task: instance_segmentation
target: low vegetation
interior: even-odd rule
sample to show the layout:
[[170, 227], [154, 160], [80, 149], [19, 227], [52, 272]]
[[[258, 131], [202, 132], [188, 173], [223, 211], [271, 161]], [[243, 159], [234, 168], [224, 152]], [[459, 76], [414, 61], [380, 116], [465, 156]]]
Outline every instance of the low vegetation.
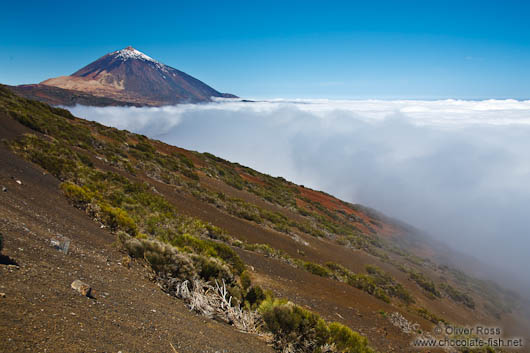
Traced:
[[[35, 131], [9, 143], [12, 150], [37, 164], [62, 181], [61, 188], [71, 203], [117, 235], [118, 242], [129, 255], [147, 266], [165, 291], [186, 300], [191, 309], [211, 317], [220, 318], [242, 330], [252, 331], [256, 327], [272, 333], [278, 339], [276, 345], [279, 350], [289, 349], [293, 352], [373, 352], [364, 337], [339, 323], [327, 323], [316, 314], [290, 303], [276, 299], [251, 281], [244, 264], [235, 251], [228, 245], [236, 242], [221, 229], [199, 219], [181, 214], [149, 183], [132, 177], [141, 171], [151, 178], [201, 192], [197, 168], [192, 160], [180, 154], [163, 154], [156, 149], [153, 142], [143, 137], [74, 118], [69, 112], [15, 97], [2, 88], [0, 92], [3, 112]], [[294, 206], [295, 187], [289, 187], [284, 179], [268, 177], [264, 187], [249, 186], [229, 168], [219, 165], [217, 172], [227, 182], [253, 190], [255, 194], [265, 195], [269, 202]], [[280, 214], [256, 210], [261, 220], [287, 232], [289, 227], [305, 227], [294, 223], [286, 223], [287, 219]], [[332, 273], [326, 267], [304, 262], [304, 268], [315, 273]], [[267, 246], [247, 246], [270, 255], [283, 256], [279, 252]], [[227, 207], [237, 204], [238, 200], [230, 200]], [[241, 215], [254, 221], [252, 213]], [[223, 200], [223, 195], [216, 195], [215, 200]], [[109, 139], [95, 138], [101, 134]]]
[[276, 258], [297, 268], [302, 269], [320, 277], [331, 278], [338, 281], [346, 283], [388, 303], [391, 303], [391, 297], [395, 297], [408, 305], [416, 302], [411, 294], [399, 283], [396, 280], [376, 266], [370, 265], [366, 266], [367, 274], [356, 274], [339, 264], [330, 262], [323, 265], [295, 258], [293, 258], [284, 252], [273, 248], [266, 244], [249, 244], [236, 240], [232, 240], [230, 244], [247, 250], [257, 252], [269, 257]]
[[442, 296], [441, 294], [436, 287], [435, 283], [431, 280], [427, 278], [424, 274], [410, 269], [409, 273], [409, 277], [415, 282], [432, 298], [441, 298]]
[[426, 309], [422, 307], [416, 309], [416, 313], [421, 317], [435, 324], [437, 324], [440, 322], [447, 324], [447, 322], [445, 320], [430, 312]]
[[[369, 218], [339, 209], [333, 209], [302, 195], [301, 188], [279, 177], [273, 177], [211, 155], [166, 148], [160, 143], [138, 135], [75, 118], [68, 111], [16, 97], [0, 85], [0, 115], [19, 121], [33, 132], [8, 143], [14, 151], [40, 166], [63, 182], [61, 188], [72, 204], [118, 235], [130, 255], [148, 265], [159, 279], [178, 281], [180, 286], [198, 292], [219, 291], [218, 283], [224, 283], [234, 305], [248, 312], [258, 311], [263, 315], [267, 313], [271, 325], [268, 329], [287, 347], [317, 351], [367, 352], [360, 337], [337, 324], [327, 323], [291, 303], [261, 304], [274, 299], [258, 286], [253, 285], [243, 263], [232, 247], [238, 247], [273, 257], [316, 275], [347, 283], [386, 302], [396, 299], [407, 305], [416, 302], [409, 292], [389, 274], [374, 266], [367, 266], [365, 273], [354, 273], [336, 263], [320, 264], [290, 257], [282, 251], [265, 244], [249, 244], [235, 240], [221, 229], [199, 219], [180, 214], [156, 189], [152, 180], [170, 185], [176, 192], [189, 194], [228, 214], [292, 236], [303, 234], [331, 239], [344, 246], [361, 250], [403, 271], [431, 298], [446, 297], [471, 309], [479, 309], [471, 294], [482, 296], [483, 308], [496, 318], [511, 311], [518, 300], [516, 295], [497, 286], [491, 282], [474, 279], [457, 270], [442, 266], [437, 269], [431, 261], [409, 254], [406, 246], [398, 246], [375, 234], [387, 221], [372, 210], [342, 202], [343, 207], [361, 212]], [[238, 190], [248, 191], [274, 206], [265, 208], [242, 199], [209, 189], [207, 183], [201, 183], [205, 177], [215, 178]], [[425, 269], [431, 269], [452, 278], [450, 283], [437, 284], [426, 275]], [[443, 321], [421, 307], [415, 313], [432, 322]], [[298, 346], [291, 338], [298, 335], [311, 344]], [[296, 218], [287, 217], [290, 211], [298, 214]], [[0, 233], [0, 252], [3, 244]], [[266, 306], [274, 309], [263, 311]]]
[[[238, 328], [246, 327], [249, 331], [260, 330], [268, 331], [274, 335], [274, 346], [278, 351], [287, 352], [344, 352], [367, 353], [374, 352], [368, 345], [366, 338], [339, 323], [325, 321], [318, 315], [292, 303], [275, 298], [271, 294], [264, 291], [258, 286], [252, 285], [251, 279], [246, 272], [241, 273], [238, 282], [228, 267], [219, 262], [200, 255], [185, 253], [176, 247], [154, 240], [133, 238], [129, 237], [124, 242], [124, 247], [132, 257], [144, 260], [156, 274], [162, 287], [167, 289], [178, 287], [182, 292], [182, 285], [194, 283], [188, 291], [197, 291], [193, 287], [200, 283], [222, 283], [226, 285], [230, 306], [236, 306], [235, 310], [241, 312], [245, 309], [250, 313], [246, 316], [242, 315], [231, 315], [233, 321], [235, 316], [246, 322], [242, 323], [232, 323]], [[253, 317], [257, 314], [265, 325], [257, 327], [259, 321]], [[202, 297], [206, 296], [205, 292], [198, 291]], [[248, 328], [248, 322], [252, 322], [254, 326]], [[190, 298], [190, 302], [199, 299]], [[249, 316], [255, 319], [249, 321]], [[221, 297], [225, 298], [226, 294]]]
[[295, 260], [297, 264], [301, 263], [303, 268], [314, 274], [324, 277], [330, 277], [362, 290], [375, 297], [389, 303], [391, 297], [398, 298], [408, 305], [416, 302], [409, 292], [391, 276], [376, 266], [370, 265], [366, 266], [367, 274], [356, 274], [350, 271], [340, 264], [329, 262], [323, 266], [316, 264]]
[[453, 301], [464, 304], [467, 308], [474, 309], [475, 307], [475, 303], [472, 297], [467, 294], [460, 291], [448, 284], [443, 283], [439, 286]]
[[370, 353], [374, 352], [368, 345], [366, 338], [337, 322], [326, 322], [316, 314], [289, 302], [271, 298], [269, 298], [261, 303], [259, 309], [268, 330], [274, 334], [274, 340], [276, 348], [284, 352], [337, 352], [360, 353]]

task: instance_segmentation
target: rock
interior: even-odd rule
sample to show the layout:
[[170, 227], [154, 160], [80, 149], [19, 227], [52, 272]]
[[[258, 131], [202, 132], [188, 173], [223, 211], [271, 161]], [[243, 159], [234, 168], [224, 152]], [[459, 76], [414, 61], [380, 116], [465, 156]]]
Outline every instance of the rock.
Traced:
[[50, 241], [50, 245], [56, 249], [64, 253], [64, 254], [68, 254], [69, 247], [71, 242], [70, 239], [64, 236], [60, 235], [58, 235], [58, 236], [51, 239]]
[[4, 186], [2, 186], [2, 190], [3, 192], [7, 192], [9, 190]]
[[16, 180], [16, 183], [20, 185], [22, 185], [22, 182], [20, 180]]
[[71, 285], [71, 288], [75, 290], [84, 296], [91, 298], [94, 298], [92, 288], [87, 284], [79, 280], [75, 280]]
[[0, 298], [5, 298], [6, 296], [6, 294], [4, 293], [0, 293]]

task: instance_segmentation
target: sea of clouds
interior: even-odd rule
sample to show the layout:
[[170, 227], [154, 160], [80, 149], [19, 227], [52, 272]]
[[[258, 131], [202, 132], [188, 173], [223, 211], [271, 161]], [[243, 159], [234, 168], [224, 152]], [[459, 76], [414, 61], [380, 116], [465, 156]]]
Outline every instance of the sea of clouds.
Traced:
[[99, 108], [78, 106], [71, 110], [75, 115], [141, 134], [192, 150], [205, 151], [276, 176], [282, 176], [297, 183], [328, 192], [348, 201], [364, 204], [423, 229], [453, 247], [510, 271], [520, 271], [528, 268], [530, 249], [530, 101], [502, 100], [469, 101], [457, 100], [425, 101], [339, 100], [276, 100], [248, 102], [226, 100], [208, 104], [171, 106], [158, 108], [114, 107]]

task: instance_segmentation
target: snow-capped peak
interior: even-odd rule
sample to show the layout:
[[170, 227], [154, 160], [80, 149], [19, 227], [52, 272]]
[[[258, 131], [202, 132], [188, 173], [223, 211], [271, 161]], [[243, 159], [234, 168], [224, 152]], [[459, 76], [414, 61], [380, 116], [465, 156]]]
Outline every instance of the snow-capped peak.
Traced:
[[129, 59], [137, 59], [145, 61], [150, 61], [155, 63], [159, 63], [158, 62], [145, 54], [141, 52], [130, 46], [129, 47], [116, 51], [112, 54], [121, 59], [125, 61]]

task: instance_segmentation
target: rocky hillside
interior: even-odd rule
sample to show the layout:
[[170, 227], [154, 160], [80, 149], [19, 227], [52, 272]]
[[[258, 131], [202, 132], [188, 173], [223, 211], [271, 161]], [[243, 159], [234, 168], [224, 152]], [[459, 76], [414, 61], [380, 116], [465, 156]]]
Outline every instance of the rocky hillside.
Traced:
[[[488, 281], [477, 280], [446, 263], [435, 263], [435, 253], [416, 231], [377, 212], [216, 157], [179, 148], [72, 116], [70, 112], [16, 96], [5, 87], [0, 88], [1, 185], [6, 190], [0, 194], [0, 232], [3, 236], [1, 297], [0, 314], [0, 350], [96, 351], [211, 352], [224, 350], [239, 352], [287, 351], [292, 352], [416, 352], [410, 344], [418, 336], [427, 337], [436, 325], [474, 325], [478, 323], [501, 326], [507, 336], [524, 336], [528, 332], [523, 311], [524, 299]], [[81, 295], [69, 286], [76, 279], [92, 286], [92, 299]]]
[[213, 97], [234, 98], [234, 95], [221, 93], [197, 79], [183, 72], [166, 65], [131, 47], [107, 54], [70, 75], [53, 78], [44, 81], [37, 85], [26, 85], [15, 87], [16, 92], [26, 97], [40, 100], [50, 104], [69, 105], [80, 104], [99, 105], [145, 105], [154, 106], [187, 103], [208, 102]]

